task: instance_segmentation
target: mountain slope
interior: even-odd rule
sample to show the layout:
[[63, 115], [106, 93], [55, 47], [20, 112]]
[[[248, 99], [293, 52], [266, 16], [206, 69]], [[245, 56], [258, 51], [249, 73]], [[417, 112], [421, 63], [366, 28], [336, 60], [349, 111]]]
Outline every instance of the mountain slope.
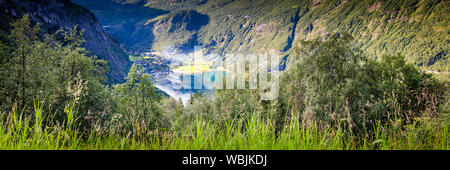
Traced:
[[[409, 62], [432, 70], [448, 72], [449, 68], [448, 63], [450, 23], [450, 1], [446, 0], [208, 0], [136, 0], [132, 1], [118, 0], [110, 0], [120, 4], [127, 3], [141, 4], [147, 2], [146, 7], [169, 11], [172, 15], [187, 10], [195, 11], [208, 17], [208, 23], [200, 27], [195, 33], [187, 32], [184, 27], [170, 32], [158, 30], [159, 23], [166, 23], [170, 18], [169, 14], [164, 14], [158, 17], [152, 16], [148, 23], [157, 23], [150, 28], [155, 37], [164, 37], [152, 41], [152, 47], [157, 51], [167, 46], [174, 45], [180, 47], [199, 45], [205, 46], [208, 52], [221, 53], [254, 52], [252, 53], [280, 52], [288, 54], [298, 41], [320, 38], [326, 38], [334, 32], [340, 33], [347, 32], [357, 39], [357, 45], [372, 57], [377, 58], [384, 54], [393, 54], [400, 53], [406, 56]], [[192, 22], [192, 20], [185, 20], [181, 22]]]
[[86, 41], [84, 45], [88, 51], [102, 59], [108, 61], [110, 69], [108, 74], [109, 82], [113, 83], [122, 82], [127, 73], [130, 62], [128, 57], [120, 47], [121, 46], [105, 32], [95, 16], [86, 9], [67, 0], [0, 0], [0, 29], [4, 37], [9, 27], [9, 23], [21, 17], [28, 12], [32, 20], [43, 24], [43, 30], [47, 33], [52, 33], [59, 29], [70, 29], [77, 25], [84, 30], [84, 37]]
[[199, 12], [210, 16], [211, 22], [200, 31], [198, 42], [218, 51], [234, 52], [239, 51], [264, 52], [272, 50], [283, 52], [289, 49], [296, 40], [303, 40], [327, 37], [334, 32], [348, 32], [358, 40], [358, 45], [372, 57], [379, 57], [383, 54], [393, 54], [400, 53], [406, 56], [410, 62], [435, 70], [448, 72], [448, 63], [450, 24], [450, 1], [446, 0], [311, 0], [261, 0], [257, 1], [249, 0], [217, 0], [205, 2], [195, 6], [199, 1], [194, 2], [185, 0], [177, 1], [171, 1], [151, 0], [147, 5], [154, 8], [160, 8], [166, 10], [179, 10], [185, 8], [196, 8]]
[[162, 15], [154, 19], [148, 21], [146, 25], [152, 28], [152, 32], [155, 36], [155, 40], [153, 41], [152, 48], [157, 51], [164, 50], [170, 48], [174, 48], [179, 49], [185, 51], [189, 51], [193, 50], [193, 47], [198, 44], [197, 39], [199, 32], [200, 28], [208, 24], [209, 22], [209, 16], [199, 13], [195, 10], [177, 10], [165, 15]]
[[[383, 54], [393, 54], [400, 53], [404, 55], [413, 63], [419, 66], [424, 66], [436, 70], [449, 72], [448, 62], [450, 25], [450, 1], [446, 0], [402, 0], [398, 1], [390, 0], [385, 1], [363, 0], [361, 1], [326, 1], [312, 5], [309, 13], [313, 17], [303, 17], [299, 20], [300, 26], [296, 31], [297, 39], [307, 39], [316, 38], [319, 36], [328, 35], [333, 32], [348, 32], [358, 40], [358, 44], [370, 55], [375, 57], [379, 57]], [[306, 31], [311, 24], [311, 30]]]
[[72, 2], [88, 8], [92, 12], [96, 15], [106, 32], [115, 38], [129, 50], [134, 51], [151, 48], [154, 37], [151, 27], [146, 25], [147, 20], [160, 15], [168, 13], [167, 11], [145, 7], [145, 2], [136, 2], [124, 1], [126, 2], [107, 0], [72, 0]]

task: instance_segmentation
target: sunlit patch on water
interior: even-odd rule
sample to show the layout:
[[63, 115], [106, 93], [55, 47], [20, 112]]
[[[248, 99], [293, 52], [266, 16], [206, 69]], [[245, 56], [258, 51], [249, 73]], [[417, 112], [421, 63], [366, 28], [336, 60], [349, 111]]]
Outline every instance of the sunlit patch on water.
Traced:
[[[159, 59], [154, 59], [157, 60], [161, 59], [168, 61], [165, 68], [171, 68], [166, 70], [158, 70], [156, 66], [150, 64], [146, 67], [154, 67], [152, 68], [145, 68], [146, 72], [150, 74], [154, 83], [155, 87], [164, 92], [171, 97], [177, 100], [181, 100], [186, 105], [191, 97], [192, 94], [199, 92], [208, 96], [213, 96], [215, 90], [210, 86], [215, 86], [216, 78], [216, 73], [226, 76], [226, 72], [219, 68], [215, 67], [214, 62], [217, 58], [210, 58], [204, 57], [207, 59], [200, 62], [197, 59], [194, 63], [192, 59], [193, 54], [184, 54], [176, 53], [162, 52], [158, 54]], [[148, 61], [140, 61], [143, 62], [151, 63], [154, 61], [149, 59]]]

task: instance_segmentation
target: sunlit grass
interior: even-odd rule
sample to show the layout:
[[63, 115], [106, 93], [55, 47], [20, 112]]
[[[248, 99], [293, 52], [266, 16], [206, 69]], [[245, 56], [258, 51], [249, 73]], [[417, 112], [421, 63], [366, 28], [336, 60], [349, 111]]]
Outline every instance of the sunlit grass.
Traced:
[[113, 134], [99, 135], [93, 132], [83, 136], [79, 133], [77, 126], [73, 121], [74, 104], [66, 106], [67, 119], [63, 127], [51, 127], [43, 126], [42, 122], [45, 117], [40, 104], [35, 104], [35, 117], [33, 121], [18, 113], [13, 109], [9, 115], [6, 122], [0, 124], [0, 150], [21, 150], [25, 149], [54, 150], [165, 150], [281, 150], [342, 150], [355, 149], [370, 150], [374, 149], [391, 150], [419, 150], [423, 149], [438, 150], [449, 150], [448, 123], [436, 121], [426, 118], [419, 118], [410, 124], [400, 124], [401, 120], [395, 120], [385, 125], [378, 124], [373, 127], [374, 131], [373, 136], [359, 137], [347, 133], [342, 129], [329, 127], [320, 129], [314, 125], [308, 127], [293, 118], [279, 133], [276, 132], [272, 120], [264, 118], [257, 113], [249, 113], [247, 120], [235, 121], [229, 120], [222, 123], [211, 123], [202, 118], [197, 118], [192, 126], [185, 128], [182, 132], [168, 131], [154, 131], [149, 135], [128, 134], [124, 136]]

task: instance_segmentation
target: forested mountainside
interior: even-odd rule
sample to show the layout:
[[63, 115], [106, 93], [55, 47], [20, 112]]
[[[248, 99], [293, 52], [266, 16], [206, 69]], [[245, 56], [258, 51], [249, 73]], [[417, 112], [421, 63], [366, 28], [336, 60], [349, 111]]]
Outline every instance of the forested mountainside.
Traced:
[[[326, 38], [333, 33], [339, 33], [348, 32], [356, 39], [359, 47], [372, 57], [379, 57], [384, 54], [395, 54], [400, 53], [417, 66], [423, 66], [431, 70], [448, 72], [448, 54], [450, 26], [449, 25], [450, 1], [446, 0], [238, 0], [173, 0], [169, 1], [163, 0], [108, 0], [122, 5], [114, 6], [120, 10], [120, 6], [133, 5], [140, 6], [146, 2], [145, 6], [153, 10], [160, 9], [168, 12], [158, 16], [148, 16], [147, 28], [151, 30], [154, 38], [150, 44], [144, 36], [139, 42], [147, 41], [149, 46], [156, 50], [172, 47], [179, 48], [196, 45], [207, 47], [208, 52], [224, 53], [229, 52], [267, 52], [274, 51], [290, 53], [291, 49], [298, 40], [309, 40], [319, 38]], [[104, 14], [104, 10], [97, 10], [93, 12], [102, 20], [112, 19]], [[85, 4], [87, 8], [91, 8], [86, 0], [74, 0], [78, 3]], [[196, 29], [189, 30], [185, 26], [197, 23]], [[192, 19], [175, 19], [184, 14]], [[200, 23], [196, 17], [203, 17], [207, 23]], [[176, 25], [167, 30], [160, 29], [169, 25]], [[144, 23], [140, 21], [138, 25]]]
[[128, 57], [117, 42], [105, 32], [95, 16], [88, 10], [67, 0], [0, 0], [0, 36], [2, 40], [5, 40], [10, 28], [9, 24], [17, 19], [22, 18], [22, 15], [29, 14], [31, 19], [36, 23], [41, 23], [42, 24], [43, 33], [51, 34], [60, 29], [67, 30], [71, 29], [77, 25], [80, 29], [84, 30], [85, 47], [91, 54], [89, 55], [95, 55], [100, 59], [108, 61], [110, 70], [108, 73], [109, 82], [114, 83], [123, 82], [124, 78], [128, 71], [130, 64]]

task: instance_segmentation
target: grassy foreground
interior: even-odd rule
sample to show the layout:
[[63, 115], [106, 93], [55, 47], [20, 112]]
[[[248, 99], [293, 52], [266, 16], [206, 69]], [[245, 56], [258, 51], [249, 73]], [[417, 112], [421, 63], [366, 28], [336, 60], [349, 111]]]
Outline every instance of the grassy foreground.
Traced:
[[440, 121], [428, 118], [417, 118], [412, 123], [404, 124], [399, 120], [393, 120], [383, 126], [379, 124], [373, 127], [373, 135], [364, 137], [358, 137], [351, 134], [345, 134], [345, 130], [340, 128], [330, 128], [320, 129], [313, 126], [304, 127], [296, 118], [277, 134], [271, 121], [263, 119], [256, 113], [250, 113], [247, 121], [228, 121], [223, 124], [209, 123], [199, 117], [191, 128], [186, 128], [183, 132], [161, 131], [154, 131], [146, 132], [138, 126], [133, 130], [140, 133], [130, 133], [126, 135], [100, 134], [93, 132], [89, 134], [80, 134], [74, 123], [74, 109], [73, 105], [65, 108], [67, 119], [62, 126], [44, 126], [44, 114], [39, 104], [35, 105], [33, 119], [23, 117], [14, 110], [10, 113], [5, 122], [0, 124], [0, 150], [7, 150], [139, 150], [223, 150], [314, 150], [370, 150], [374, 149], [389, 150], [449, 150], [449, 144], [448, 125], [447, 121]]

